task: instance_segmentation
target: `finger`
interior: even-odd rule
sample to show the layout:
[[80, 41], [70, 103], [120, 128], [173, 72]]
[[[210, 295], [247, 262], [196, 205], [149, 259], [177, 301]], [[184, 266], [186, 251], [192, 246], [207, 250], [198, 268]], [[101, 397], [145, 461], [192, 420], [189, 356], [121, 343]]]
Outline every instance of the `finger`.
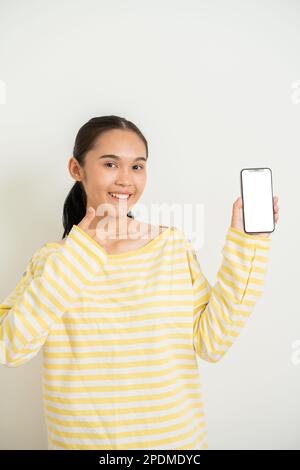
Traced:
[[234, 209], [238, 209], [242, 207], [243, 205], [242, 197], [238, 197], [235, 201], [233, 205]]
[[89, 226], [92, 220], [94, 219], [95, 215], [95, 209], [91, 206], [90, 206], [87, 211], [85, 216], [78, 225], [80, 228], [84, 229], [88, 229]]

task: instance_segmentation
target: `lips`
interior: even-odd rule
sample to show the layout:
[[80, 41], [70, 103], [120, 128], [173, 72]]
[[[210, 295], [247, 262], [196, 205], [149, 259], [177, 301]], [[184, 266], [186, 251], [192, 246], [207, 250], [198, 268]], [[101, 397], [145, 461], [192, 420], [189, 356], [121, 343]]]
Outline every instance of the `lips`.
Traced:
[[128, 201], [132, 195], [132, 193], [116, 193], [108, 192], [109, 195], [112, 199], [117, 200], [124, 201]]

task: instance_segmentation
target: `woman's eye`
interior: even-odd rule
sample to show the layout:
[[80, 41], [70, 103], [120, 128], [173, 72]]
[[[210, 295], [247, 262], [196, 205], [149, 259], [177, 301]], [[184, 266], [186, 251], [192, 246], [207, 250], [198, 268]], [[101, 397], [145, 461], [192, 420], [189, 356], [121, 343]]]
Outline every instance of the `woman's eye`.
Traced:
[[109, 162], [104, 165], [110, 167], [109, 165], [114, 165], [114, 162]]
[[134, 167], [141, 167], [139, 168], [143, 169], [143, 166], [139, 165], [135, 165]]

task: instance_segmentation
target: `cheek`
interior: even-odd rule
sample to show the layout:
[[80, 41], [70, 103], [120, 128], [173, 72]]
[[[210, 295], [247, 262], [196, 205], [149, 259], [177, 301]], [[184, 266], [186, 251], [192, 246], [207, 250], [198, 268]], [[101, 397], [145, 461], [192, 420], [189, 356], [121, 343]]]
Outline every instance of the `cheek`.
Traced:
[[113, 181], [113, 176], [112, 172], [108, 172], [98, 167], [93, 170], [90, 177], [91, 178], [90, 180], [97, 189], [101, 189], [105, 190], [110, 187]]
[[136, 186], [140, 189], [144, 189], [144, 188], [146, 184], [147, 178], [147, 174], [144, 170], [144, 172], [138, 175], [136, 175], [136, 179], [135, 182]]
[[144, 189], [146, 185], [146, 181], [147, 179], [146, 175], [143, 175], [143, 177], [141, 183], [141, 190], [145, 190]]

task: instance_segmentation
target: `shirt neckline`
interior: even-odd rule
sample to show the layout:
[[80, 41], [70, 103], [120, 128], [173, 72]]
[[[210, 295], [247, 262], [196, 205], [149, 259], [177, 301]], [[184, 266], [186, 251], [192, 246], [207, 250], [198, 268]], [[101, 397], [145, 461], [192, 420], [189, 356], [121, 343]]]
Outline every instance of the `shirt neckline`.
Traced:
[[[129, 256], [131, 256], [148, 251], [149, 247], [150, 248], [156, 243], [171, 230], [172, 227], [169, 226], [146, 244], [145, 245], [134, 250], [127, 251], [122, 253], [114, 254], [112, 254], [106, 253], [107, 259], [113, 259], [111, 260], [123, 258]], [[50, 242], [45, 244], [45, 246], [56, 246], [61, 247], [64, 245], [54, 242]]]

